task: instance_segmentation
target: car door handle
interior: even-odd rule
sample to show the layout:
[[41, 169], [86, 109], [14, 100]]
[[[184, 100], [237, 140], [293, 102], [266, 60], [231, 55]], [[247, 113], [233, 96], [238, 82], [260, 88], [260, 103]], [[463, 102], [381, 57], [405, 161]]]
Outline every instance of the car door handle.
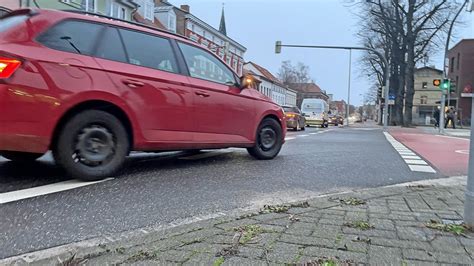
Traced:
[[208, 97], [211, 95], [203, 91], [195, 91], [195, 94], [201, 97]]
[[130, 79], [126, 79], [122, 80], [123, 83], [129, 87], [134, 88], [141, 87], [145, 85], [143, 82], [138, 81]]

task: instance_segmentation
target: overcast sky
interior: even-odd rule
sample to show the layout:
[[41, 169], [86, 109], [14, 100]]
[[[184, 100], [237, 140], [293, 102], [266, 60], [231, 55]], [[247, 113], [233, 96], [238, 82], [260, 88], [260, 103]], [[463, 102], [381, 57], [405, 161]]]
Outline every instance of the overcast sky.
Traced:
[[[356, 46], [360, 43], [354, 34], [358, 31], [358, 18], [351, 12], [350, 5], [346, 4], [349, 0], [183, 0], [169, 0], [173, 5], [189, 4], [191, 13], [218, 29], [221, 13], [222, 3], [225, 2], [225, 11], [227, 32], [228, 36], [245, 46], [247, 50], [244, 59], [248, 61], [252, 61], [266, 68], [276, 75], [283, 60], [290, 60], [295, 63], [300, 61], [310, 66], [311, 76], [321, 88], [334, 95], [335, 100], [343, 99], [347, 101], [348, 73], [348, 51], [286, 48], [278, 56], [274, 52], [275, 40], [281, 40], [283, 44], [333, 45]], [[362, 104], [362, 95], [368, 90], [369, 84], [367, 77], [359, 74], [358, 59], [362, 52], [354, 51], [352, 59], [351, 104]], [[464, 11], [465, 26], [458, 28], [457, 38], [454, 43], [460, 38], [474, 38], [472, 15]], [[442, 53], [435, 58], [430, 63], [442, 68]]]

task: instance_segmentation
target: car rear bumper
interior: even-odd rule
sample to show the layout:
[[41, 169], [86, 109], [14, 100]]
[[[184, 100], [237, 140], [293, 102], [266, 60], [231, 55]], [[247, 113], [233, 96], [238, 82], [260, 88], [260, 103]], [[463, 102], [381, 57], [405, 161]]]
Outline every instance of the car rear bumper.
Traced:
[[325, 121], [321, 119], [310, 119], [306, 118], [306, 125], [322, 125]]

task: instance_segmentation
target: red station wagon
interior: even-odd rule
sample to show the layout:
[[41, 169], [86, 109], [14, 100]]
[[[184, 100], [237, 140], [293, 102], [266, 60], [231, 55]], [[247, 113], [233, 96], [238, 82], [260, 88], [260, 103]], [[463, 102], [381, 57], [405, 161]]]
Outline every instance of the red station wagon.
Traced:
[[0, 19], [0, 155], [15, 161], [27, 161], [36, 159], [51, 149], [55, 160], [70, 176], [85, 180], [98, 180], [112, 175], [119, 170], [130, 150], [157, 151], [210, 149], [236, 147], [247, 148], [249, 153], [257, 159], [272, 159], [278, 154], [284, 142], [286, 126], [282, 109], [248, 84], [234, 73], [223, 61], [208, 50], [178, 35], [136, 24], [95, 15], [53, 10], [22, 9], [15, 11]]

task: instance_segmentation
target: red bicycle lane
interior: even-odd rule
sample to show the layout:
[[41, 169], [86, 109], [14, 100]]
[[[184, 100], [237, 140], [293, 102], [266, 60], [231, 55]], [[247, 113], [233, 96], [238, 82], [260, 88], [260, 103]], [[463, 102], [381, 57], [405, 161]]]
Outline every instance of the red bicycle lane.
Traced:
[[469, 146], [470, 141], [467, 139], [430, 134], [418, 129], [406, 128], [397, 128], [393, 129], [390, 129], [389, 133], [397, 140], [422, 157], [444, 175], [449, 176], [454, 176], [467, 175], [468, 168]]

